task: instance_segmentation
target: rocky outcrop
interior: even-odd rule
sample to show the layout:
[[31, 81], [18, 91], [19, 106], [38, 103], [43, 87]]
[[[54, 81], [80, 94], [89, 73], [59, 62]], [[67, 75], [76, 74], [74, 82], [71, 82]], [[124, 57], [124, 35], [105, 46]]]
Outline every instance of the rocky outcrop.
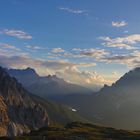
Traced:
[[30, 132], [31, 130], [35, 130], [40, 128], [44, 126], [47, 126], [49, 122], [48, 117], [47, 111], [45, 107], [31, 97], [33, 96], [25, 90], [22, 86], [22, 85], [17, 82], [16, 79], [12, 78], [5, 72], [3, 68], [0, 67], [0, 136], [12, 136], [21, 135], [21, 134]]
[[3, 136], [7, 135], [7, 127], [10, 121], [7, 113], [7, 107], [3, 100], [3, 98], [4, 97], [0, 96], [0, 136]]

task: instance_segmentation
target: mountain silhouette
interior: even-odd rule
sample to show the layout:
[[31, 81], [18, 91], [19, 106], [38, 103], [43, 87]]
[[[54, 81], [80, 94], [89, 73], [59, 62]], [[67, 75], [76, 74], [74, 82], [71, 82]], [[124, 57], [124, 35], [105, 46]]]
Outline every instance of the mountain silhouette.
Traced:
[[52, 99], [57, 97], [58, 98], [59, 98], [64, 95], [75, 94], [91, 94], [93, 91], [90, 89], [75, 84], [69, 83], [60, 78], [59, 79], [56, 75], [52, 75], [44, 76], [42, 77], [37, 74], [35, 70], [31, 68], [26, 68], [28, 69], [21, 69], [23, 70], [15, 69], [7, 69], [7, 71], [11, 76], [16, 78], [27, 90], [35, 94], [44, 98], [50, 98]]

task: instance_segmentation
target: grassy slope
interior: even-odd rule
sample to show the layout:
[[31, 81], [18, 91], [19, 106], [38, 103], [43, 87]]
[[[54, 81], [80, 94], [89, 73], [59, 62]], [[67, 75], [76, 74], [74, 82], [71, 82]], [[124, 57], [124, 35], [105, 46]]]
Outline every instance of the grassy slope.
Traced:
[[74, 121], [89, 122], [89, 121], [84, 118], [76, 112], [74, 112], [70, 109], [68, 108], [70, 107], [61, 104], [57, 104], [53, 102], [47, 101], [49, 100], [44, 100], [41, 98], [33, 95], [32, 99], [33, 97], [33, 99], [38, 101], [38, 103], [42, 104], [46, 109], [50, 120], [50, 124], [59, 124], [64, 125], [66, 124]]
[[140, 131], [131, 131], [119, 130], [107, 127], [98, 126], [86, 123], [86, 124], [78, 122], [74, 122], [74, 123], [69, 124], [65, 127], [59, 126], [51, 126], [48, 128], [43, 128], [37, 131], [34, 131], [29, 134], [29, 136], [19, 137], [8, 139], [11, 140], [139, 140], [140, 138]]

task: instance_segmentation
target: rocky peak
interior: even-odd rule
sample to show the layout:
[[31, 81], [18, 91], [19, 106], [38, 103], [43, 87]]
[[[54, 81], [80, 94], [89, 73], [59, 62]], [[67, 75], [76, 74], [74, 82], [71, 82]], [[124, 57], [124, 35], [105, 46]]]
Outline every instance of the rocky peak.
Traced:
[[27, 69], [8, 69], [8, 73], [12, 75], [20, 75], [18, 74], [27, 75], [38, 76], [38, 75], [35, 70], [29, 67], [25, 68]]
[[137, 86], [140, 81], [140, 68], [138, 68], [140, 67], [136, 68], [130, 71], [120, 78], [114, 85], [115, 86], [122, 86], [120, 87], [124, 86], [128, 86], [129, 88], [129, 85], [133, 85]]
[[23, 133], [27, 133], [31, 131], [29, 130], [36, 129], [37, 129], [44, 126], [47, 126], [49, 121], [48, 120], [47, 110], [38, 102], [32, 99], [32, 95], [25, 90], [17, 81], [15, 78], [11, 78], [4, 69], [0, 67], [0, 112], [0, 129], [2, 133], [0, 133], [0, 136], [14, 136], [22, 134]]

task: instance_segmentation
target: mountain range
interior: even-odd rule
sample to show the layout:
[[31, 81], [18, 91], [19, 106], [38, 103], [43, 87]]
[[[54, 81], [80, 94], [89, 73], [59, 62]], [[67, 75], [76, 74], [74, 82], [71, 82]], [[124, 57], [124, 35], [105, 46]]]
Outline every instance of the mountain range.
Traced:
[[32, 93], [40, 96], [44, 98], [52, 98], [50, 99], [56, 98], [60, 98], [61, 96], [73, 94], [75, 95], [84, 94], [91, 94], [93, 91], [91, 89], [83, 87], [82, 86], [70, 83], [69, 83], [62, 79], [57, 77], [56, 75], [40, 76], [37, 74], [35, 70], [31, 68], [26, 68], [28, 69], [20, 69], [22, 70], [16, 69], [6, 69], [6, 70], [10, 75], [11, 76], [16, 78], [26, 89]]
[[28, 133], [32, 130], [36, 130], [42, 127], [46, 127], [51, 124], [64, 124], [77, 120], [86, 121], [69, 107], [54, 103], [43, 99], [39, 97], [32, 94], [28, 91], [14, 78], [10, 77], [8, 73], [4, 69], [0, 67], [0, 136], [15, 136], [20, 135], [24, 133]]
[[[49, 76], [42, 77], [37, 74], [34, 69], [29, 68], [22, 70], [9, 69], [5, 69], [10, 75], [18, 80], [18, 82], [22, 83], [24, 87], [28, 92], [32, 92], [34, 94], [33, 97], [40, 96], [42, 101], [42, 96], [45, 100], [48, 98], [58, 103], [65, 104], [66, 109], [68, 108], [74, 113], [78, 113], [76, 118], [81, 117], [84, 121], [84, 119], [94, 123], [112, 127], [120, 129], [128, 129], [139, 130], [140, 128], [139, 120], [140, 116], [140, 68], [136, 68], [123, 75], [121, 78], [110, 86], [106, 85], [98, 92], [92, 92], [90, 89], [69, 83], [61, 79], [54, 75], [53, 76], [49, 75]], [[56, 121], [61, 122], [66, 119], [61, 119]], [[61, 116], [61, 112], [59, 115]], [[63, 107], [64, 109], [64, 104]], [[57, 117], [60, 118], [62, 117]]]
[[107, 126], [115, 127], [115, 128], [139, 130], [140, 128], [140, 99], [140, 68], [135, 68], [124, 75], [117, 81], [115, 83], [110, 86], [105, 85], [99, 92], [94, 93], [91, 95], [79, 95], [81, 96], [75, 95], [71, 95], [65, 96], [62, 100], [62, 98], [56, 101], [61, 102], [70, 105], [78, 110], [81, 114], [82, 115], [93, 122], [101, 124]]

